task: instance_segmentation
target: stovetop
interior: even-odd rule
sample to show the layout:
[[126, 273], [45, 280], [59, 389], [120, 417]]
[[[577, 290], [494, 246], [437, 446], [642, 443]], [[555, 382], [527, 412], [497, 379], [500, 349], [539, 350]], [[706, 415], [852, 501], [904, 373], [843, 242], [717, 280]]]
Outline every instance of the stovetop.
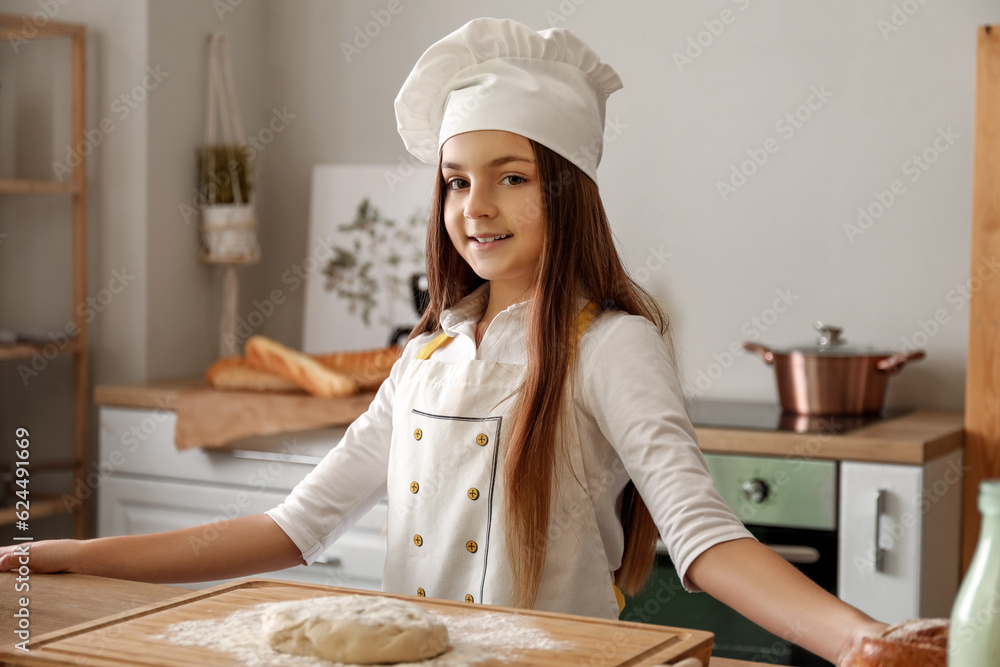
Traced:
[[904, 415], [911, 410], [890, 409], [877, 414], [855, 416], [851, 415], [811, 416], [783, 412], [780, 406], [772, 404], [689, 399], [687, 405], [690, 418], [695, 426], [749, 430], [794, 432], [799, 433], [824, 433], [834, 435], [844, 434], [875, 423]]

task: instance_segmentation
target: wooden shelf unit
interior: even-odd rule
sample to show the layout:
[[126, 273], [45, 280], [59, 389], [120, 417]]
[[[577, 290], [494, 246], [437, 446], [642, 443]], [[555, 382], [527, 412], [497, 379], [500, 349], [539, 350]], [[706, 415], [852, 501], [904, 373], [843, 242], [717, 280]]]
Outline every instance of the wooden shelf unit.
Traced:
[[[73, 168], [70, 180], [65, 182], [31, 179], [0, 179], [0, 195], [23, 195], [66, 196], [71, 198], [72, 272], [72, 295], [74, 304], [85, 303], [87, 294], [87, 180], [86, 159], [81, 156], [80, 164]], [[71, 40], [70, 52], [71, 90], [70, 103], [71, 145], [85, 141], [86, 103], [86, 30], [84, 25], [52, 21], [40, 26], [29, 17], [0, 14], [0, 40], [33, 40], [55, 38]], [[89, 456], [89, 351], [87, 322], [81, 309], [75, 308], [72, 316], [78, 335], [56, 353], [72, 355], [73, 417], [72, 435], [73, 443], [73, 493], [86, 487], [86, 467]], [[25, 358], [48, 351], [45, 344], [0, 345], [0, 361]], [[74, 535], [78, 538], [86, 537], [89, 531], [90, 507], [81, 497], [72, 510], [74, 522]], [[44, 499], [31, 505], [31, 521], [67, 511], [62, 499]], [[0, 511], [0, 525], [14, 522], [14, 512], [5, 508]]]

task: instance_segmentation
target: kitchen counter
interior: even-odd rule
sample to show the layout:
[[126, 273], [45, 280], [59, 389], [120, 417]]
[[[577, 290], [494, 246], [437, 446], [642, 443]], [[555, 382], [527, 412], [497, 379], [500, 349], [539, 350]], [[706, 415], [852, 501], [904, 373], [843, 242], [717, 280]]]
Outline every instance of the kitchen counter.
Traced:
[[[866, 462], [920, 465], [963, 447], [964, 437], [962, 413], [930, 410], [918, 410], [862, 427], [844, 434], [819, 433], [799, 433], [787, 431], [710, 427], [695, 425], [701, 448], [704, 452], [729, 454], [762, 455], [799, 459], [849, 460]], [[208, 387], [203, 379], [198, 378], [157, 382], [140, 385], [99, 385], [95, 391], [95, 401], [100, 406], [160, 410], [176, 410], [179, 394], [184, 390]]]
[[[33, 638], [70, 626], [168, 599], [190, 591], [185, 588], [73, 574], [58, 574], [54, 575], [30, 574], [30, 588], [30, 630]], [[14, 593], [17, 575], [13, 573], [0, 573], [0, 588], [4, 593], [0, 600], [0, 642], [7, 644], [17, 639], [13, 634], [16, 624], [12, 614], [17, 610], [18, 598], [25, 593]], [[762, 664], [722, 658], [713, 658], [709, 667], [749, 667]]]

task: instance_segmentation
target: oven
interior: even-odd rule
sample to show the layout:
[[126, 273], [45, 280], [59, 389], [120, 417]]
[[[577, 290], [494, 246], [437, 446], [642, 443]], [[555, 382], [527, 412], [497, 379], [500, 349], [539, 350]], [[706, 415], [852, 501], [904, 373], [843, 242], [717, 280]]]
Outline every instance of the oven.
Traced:
[[[705, 454], [706, 463], [722, 497], [757, 539], [770, 547], [832, 595], [837, 593], [838, 547], [838, 462], [807, 457], [778, 457]], [[649, 582], [637, 596], [627, 598], [622, 620], [707, 630], [716, 634], [713, 655], [756, 662], [809, 667], [816, 665], [827, 667], [832, 664], [762, 629], [708, 595], [687, 593], [681, 585], [674, 567], [661, 542]], [[703, 402], [688, 407], [695, 426], [752, 430], [815, 433], [824, 437], [846, 432], [877, 421], [880, 417], [848, 418], [806, 418], [784, 414], [775, 406], [737, 403]], [[746, 577], [756, 576], [748, 570]]]

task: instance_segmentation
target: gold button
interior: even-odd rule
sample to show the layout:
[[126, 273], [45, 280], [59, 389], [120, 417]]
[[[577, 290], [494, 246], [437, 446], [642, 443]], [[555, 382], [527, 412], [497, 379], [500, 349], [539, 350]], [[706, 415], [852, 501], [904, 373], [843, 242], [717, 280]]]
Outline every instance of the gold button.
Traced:
[[468, 593], [465, 597], [465, 602], [470, 603], [474, 603], [474, 599], [472, 595]]
[[416, 428], [414, 432], [414, 436], [415, 440], [421, 440], [422, 436], [422, 431], [420, 428]]
[[477, 489], [473, 487], [469, 489], [467, 494], [470, 499], [473, 500], [477, 500], [480, 494], [479, 493], [478, 489]]
[[414, 481], [410, 483], [410, 489], [412, 493], [416, 494], [419, 490], [419, 486], [418, 482]]
[[481, 446], [485, 446], [489, 441], [488, 435], [482, 433], [477, 436], [476, 440], [477, 444]]
[[418, 534], [416, 534], [413, 539], [414, 544], [418, 547], [422, 546], [423, 541], [421, 536]]
[[421, 597], [425, 597], [425, 592], [423, 588], [418, 588], [417, 591], [417, 596]]
[[478, 550], [478, 546], [475, 541], [468, 541], [466, 545], [467, 549], [470, 553], [474, 553]]

